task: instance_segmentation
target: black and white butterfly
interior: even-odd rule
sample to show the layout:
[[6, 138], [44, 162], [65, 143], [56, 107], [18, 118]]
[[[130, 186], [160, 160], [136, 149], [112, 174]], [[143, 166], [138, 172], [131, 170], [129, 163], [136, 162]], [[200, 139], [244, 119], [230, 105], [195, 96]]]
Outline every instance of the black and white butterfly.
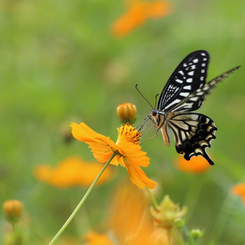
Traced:
[[205, 149], [211, 146], [211, 141], [216, 138], [215, 133], [217, 129], [212, 119], [202, 114], [191, 112], [200, 108], [207, 95], [211, 93], [214, 87], [220, 82], [240, 67], [240, 66], [234, 68], [224, 73], [207, 83], [205, 83], [207, 75], [207, 71], [209, 60], [209, 55], [207, 51], [203, 50], [198, 50], [188, 55], [179, 65], [170, 77], [162, 91], [159, 99], [157, 108], [150, 111], [151, 118], [156, 126], [162, 133], [164, 141], [169, 147], [170, 143], [170, 132], [171, 130], [174, 136], [176, 149], [179, 154], [184, 154], [185, 160], [190, 160], [191, 157], [201, 155], [212, 165], [214, 164]]

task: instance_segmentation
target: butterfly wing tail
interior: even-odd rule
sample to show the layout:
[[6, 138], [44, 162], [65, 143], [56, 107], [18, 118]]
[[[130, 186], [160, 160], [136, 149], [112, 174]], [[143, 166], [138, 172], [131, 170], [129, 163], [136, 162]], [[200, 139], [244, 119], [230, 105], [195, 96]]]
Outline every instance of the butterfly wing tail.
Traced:
[[214, 163], [209, 156], [206, 151], [206, 147], [211, 147], [211, 141], [216, 138], [215, 133], [217, 129], [212, 119], [202, 114], [194, 113], [185, 113], [172, 117], [169, 123], [169, 125], [174, 135], [176, 144], [176, 151], [180, 154], [184, 154], [184, 159], [189, 160], [194, 156], [202, 155], [209, 163], [210, 165], [214, 165]]

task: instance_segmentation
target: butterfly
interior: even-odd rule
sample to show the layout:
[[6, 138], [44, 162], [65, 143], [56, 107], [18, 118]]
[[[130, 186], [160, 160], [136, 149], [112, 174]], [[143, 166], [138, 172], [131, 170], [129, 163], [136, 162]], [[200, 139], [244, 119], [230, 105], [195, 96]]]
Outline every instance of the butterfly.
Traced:
[[168, 146], [170, 145], [170, 131], [172, 131], [174, 137], [176, 150], [179, 154], [184, 154], [184, 159], [189, 160], [194, 156], [202, 155], [209, 163], [210, 165], [214, 165], [214, 163], [206, 151], [206, 147], [211, 147], [211, 141], [216, 138], [215, 133], [217, 129], [212, 119], [205, 115], [192, 112], [200, 108], [207, 95], [210, 94], [217, 84], [223, 80], [240, 67], [240, 65], [224, 73], [207, 83], [206, 82], [207, 72], [209, 61], [209, 53], [204, 50], [199, 50], [189, 54], [178, 66], [170, 77], [162, 91], [158, 102], [157, 109], [152, 109], [150, 112], [150, 116], [155, 125], [162, 133], [165, 144]]

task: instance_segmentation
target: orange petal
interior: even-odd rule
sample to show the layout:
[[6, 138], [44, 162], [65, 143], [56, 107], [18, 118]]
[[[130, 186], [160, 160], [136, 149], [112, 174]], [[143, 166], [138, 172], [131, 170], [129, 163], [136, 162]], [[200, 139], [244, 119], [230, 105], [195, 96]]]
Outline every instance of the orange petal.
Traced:
[[100, 135], [87, 126], [85, 123], [75, 124], [77, 123], [72, 123], [71, 125], [73, 137], [80, 141], [87, 142], [99, 141], [96, 138], [100, 136]]
[[153, 17], [158, 18], [165, 16], [171, 13], [172, 8], [172, 4], [168, 1], [152, 1], [154, 2], [150, 2], [149, 11], [149, 16]]
[[96, 160], [100, 162], [107, 162], [110, 158], [113, 152], [110, 146], [100, 143], [99, 143], [95, 142], [97, 143], [89, 143], [89, 145], [91, 149]]
[[128, 158], [132, 164], [144, 167], [146, 167], [150, 164], [150, 160], [149, 157], [146, 156], [146, 152], [142, 151], [140, 146], [129, 142], [119, 142], [118, 145], [118, 149], [119, 153], [120, 153]]
[[114, 157], [110, 163], [111, 164], [117, 166], [119, 165], [117, 164], [121, 165], [121, 166], [126, 168], [124, 160], [124, 157], [120, 155], [118, 155]]
[[148, 6], [147, 2], [138, 2], [138, 3], [132, 6], [125, 14], [120, 17], [113, 23], [112, 28], [112, 33], [116, 36], [121, 37], [126, 35], [129, 33], [144, 22], [146, 19], [148, 15], [148, 9], [147, 11]]
[[141, 168], [139, 166], [131, 164], [126, 158], [125, 160], [125, 164], [128, 171], [129, 176], [132, 182], [133, 183], [137, 186], [142, 189], [146, 186], [151, 189], [155, 188], [156, 184], [158, 187], [158, 184], [152, 180], [148, 178]]
[[84, 123], [76, 124], [77, 123], [72, 123], [71, 127], [72, 129], [72, 133], [74, 137], [75, 138], [80, 141], [82, 141], [87, 143], [92, 142], [96, 142], [109, 145], [112, 147], [115, 147], [115, 144], [110, 138], [96, 132], [89, 127]]
[[91, 148], [95, 158], [100, 162], [107, 162], [112, 154], [112, 152], [117, 150], [117, 146], [110, 138], [103, 135], [97, 133], [87, 126], [86, 124], [82, 123], [78, 124], [72, 123], [71, 128], [72, 126], [72, 133], [75, 138], [88, 144]]

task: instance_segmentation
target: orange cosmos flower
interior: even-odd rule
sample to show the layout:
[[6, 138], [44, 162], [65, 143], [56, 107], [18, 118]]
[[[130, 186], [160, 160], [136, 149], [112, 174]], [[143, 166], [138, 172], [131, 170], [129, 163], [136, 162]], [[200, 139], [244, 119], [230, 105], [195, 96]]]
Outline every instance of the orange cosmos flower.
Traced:
[[[40, 181], [47, 183], [50, 185], [61, 188], [64, 188], [76, 186], [86, 187], [91, 185], [94, 180], [99, 173], [103, 166], [102, 164], [94, 161], [86, 162], [81, 158], [76, 156], [72, 156], [60, 162], [56, 167], [52, 167], [47, 165], [41, 165], [36, 168], [34, 172], [35, 177]], [[111, 168], [107, 168], [96, 184], [98, 185], [110, 181], [113, 175]]]
[[179, 156], [176, 162], [175, 167], [179, 170], [183, 172], [192, 173], [199, 174], [197, 173], [202, 173], [206, 171], [211, 167], [207, 160], [201, 156], [196, 156], [192, 157], [188, 162], [183, 156]]
[[241, 184], [236, 185], [231, 188], [231, 192], [235, 195], [241, 196], [243, 202], [245, 205], [245, 183], [241, 183]]
[[168, 15], [171, 11], [171, 6], [170, 2], [166, 0], [154, 1], [148, 2], [150, 1], [135, 0], [131, 0], [129, 3], [128, 11], [114, 22], [112, 26], [112, 32], [115, 36], [119, 37], [123, 37], [129, 33], [134, 29], [145, 22], [147, 19], [154, 18], [159, 18]]
[[140, 167], [146, 167], [149, 165], [150, 161], [145, 152], [141, 151], [141, 148], [138, 144], [141, 136], [139, 132], [135, 128], [128, 124], [125, 125], [118, 128], [118, 138], [116, 143], [112, 141], [109, 137], [99, 134], [94, 131], [85, 124], [83, 123], [77, 124], [72, 122], [72, 133], [75, 138], [88, 144], [92, 151], [95, 158], [100, 162], [107, 162], [115, 151], [118, 153], [112, 160], [110, 163], [117, 166], [119, 164], [127, 169], [130, 178], [133, 183], [142, 189], [146, 186], [153, 189], [157, 183], [149, 179]]

